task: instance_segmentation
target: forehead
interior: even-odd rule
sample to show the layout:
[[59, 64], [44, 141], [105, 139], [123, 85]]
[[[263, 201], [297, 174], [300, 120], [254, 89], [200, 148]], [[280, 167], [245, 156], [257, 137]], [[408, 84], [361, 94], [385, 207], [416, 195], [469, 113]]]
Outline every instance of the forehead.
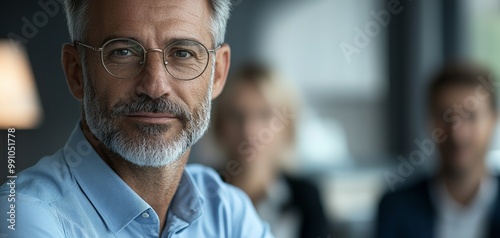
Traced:
[[211, 37], [209, 24], [210, 14], [210, 7], [207, 0], [184, 0], [180, 1], [174, 0], [109, 0], [103, 1], [91, 0], [89, 8], [89, 27], [87, 31], [88, 40], [96, 44], [102, 44], [107, 39], [114, 37], [122, 37], [133, 38], [151, 47], [157, 47], [161, 44], [165, 44], [174, 39], [192, 38], [206, 45], [211, 43]]
[[253, 82], [235, 82], [228, 90], [230, 93], [228, 102], [234, 106], [239, 107], [244, 110], [246, 109], [250, 110], [251, 109], [262, 109], [270, 107], [272, 103], [263, 91], [263, 87]]
[[[476, 89], [482, 85], [453, 85], [451, 86], [445, 86], [439, 89], [435, 97], [435, 102], [433, 103], [438, 109], [443, 110], [453, 109], [457, 105], [461, 105], [462, 107], [466, 104], [468, 105], [474, 102], [478, 102], [477, 107], [479, 109], [486, 109], [490, 106], [490, 102], [489, 98], [482, 98], [480, 94], [479, 97]], [[482, 88], [481, 90], [487, 90]]]

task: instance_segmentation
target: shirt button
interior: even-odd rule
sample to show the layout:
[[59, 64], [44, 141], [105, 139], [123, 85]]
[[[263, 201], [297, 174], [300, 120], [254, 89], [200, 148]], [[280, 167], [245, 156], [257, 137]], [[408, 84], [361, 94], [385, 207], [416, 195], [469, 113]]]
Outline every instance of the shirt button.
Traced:
[[142, 213], [142, 217], [145, 218], [149, 218], [149, 214], [147, 212], [143, 212], [145, 213]]

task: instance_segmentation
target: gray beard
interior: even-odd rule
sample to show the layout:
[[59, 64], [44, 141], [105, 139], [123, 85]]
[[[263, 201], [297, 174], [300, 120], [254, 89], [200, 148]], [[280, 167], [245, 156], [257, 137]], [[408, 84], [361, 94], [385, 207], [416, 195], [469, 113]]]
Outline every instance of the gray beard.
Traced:
[[[105, 102], [98, 97], [85, 69], [84, 70], [84, 92], [83, 105], [85, 113], [85, 119], [90, 130], [97, 139], [110, 150], [119, 155], [124, 159], [140, 167], [153, 167], [158, 168], [168, 165], [177, 160], [194, 144], [204, 135], [208, 128], [210, 119], [212, 86], [214, 73], [212, 73], [208, 91], [201, 105], [192, 113], [188, 110], [170, 100], [161, 101], [156, 104], [150, 103], [142, 103], [143, 100], [128, 104], [115, 105], [110, 111], [105, 106]], [[124, 114], [131, 110], [140, 111], [144, 110], [149, 111], [159, 111], [168, 112], [179, 117], [183, 125], [180, 133], [176, 135], [171, 140], [167, 140], [162, 137], [167, 131], [173, 129], [169, 125], [155, 124], [137, 124], [140, 134], [130, 135], [113, 123], [112, 119]]]

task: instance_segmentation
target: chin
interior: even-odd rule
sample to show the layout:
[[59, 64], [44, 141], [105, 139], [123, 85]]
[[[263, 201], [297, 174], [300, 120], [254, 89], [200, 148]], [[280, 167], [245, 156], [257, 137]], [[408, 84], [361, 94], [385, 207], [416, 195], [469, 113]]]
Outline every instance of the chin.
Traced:
[[468, 161], [465, 159], [461, 160], [448, 161], [444, 166], [445, 166], [445, 171], [450, 174], [453, 175], [461, 175], [469, 173], [467, 172], [474, 168], [475, 163], [472, 162], [474, 161]]

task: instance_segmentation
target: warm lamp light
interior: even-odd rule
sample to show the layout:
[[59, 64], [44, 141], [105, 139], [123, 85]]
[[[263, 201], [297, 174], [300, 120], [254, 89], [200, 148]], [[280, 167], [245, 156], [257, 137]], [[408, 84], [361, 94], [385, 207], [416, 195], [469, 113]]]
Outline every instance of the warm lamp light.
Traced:
[[32, 129], [39, 124], [42, 114], [37, 92], [36, 86], [27, 55], [24, 49], [21, 45], [9, 40], [0, 40], [0, 129], [4, 129], [12, 127], [18, 129]]

